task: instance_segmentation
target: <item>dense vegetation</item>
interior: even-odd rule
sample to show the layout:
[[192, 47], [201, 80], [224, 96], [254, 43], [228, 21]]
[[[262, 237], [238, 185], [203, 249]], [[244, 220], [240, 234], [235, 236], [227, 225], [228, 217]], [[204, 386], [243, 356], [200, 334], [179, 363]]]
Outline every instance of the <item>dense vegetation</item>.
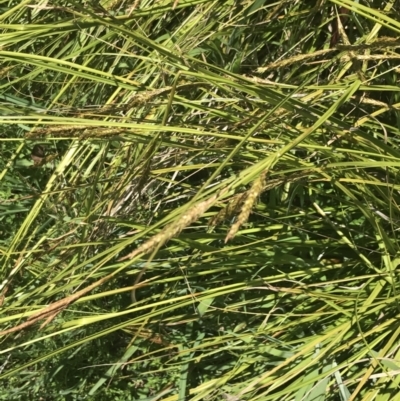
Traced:
[[394, 400], [400, 389], [399, 305], [400, 153], [399, 51], [400, 12], [395, 0], [375, 2], [371, 0], [265, 1], [168, 0], [52, 1], [11, 0], [2, 3], [0, 19], [0, 268], [0, 373], [0, 400], [280, 400]]

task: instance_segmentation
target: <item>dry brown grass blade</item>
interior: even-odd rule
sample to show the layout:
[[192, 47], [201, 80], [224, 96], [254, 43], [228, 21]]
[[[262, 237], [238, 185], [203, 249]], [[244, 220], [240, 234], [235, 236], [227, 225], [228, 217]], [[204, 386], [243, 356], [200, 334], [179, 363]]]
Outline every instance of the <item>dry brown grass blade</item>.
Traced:
[[349, 17], [350, 11], [350, 10], [344, 7], [340, 7], [338, 12], [338, 16], [333, 20], [332, 25], [332, 33], [330, 43], [330, 47], [331, 49], [335, 47], [338, 43], [341, 36], [344, 31], [344, 27]]
[[8, 286], [7, 284], [3, 289], [0, 294], [0, 308], [3, 305], [6, 293], [7, 293], [9, 287]]
[[[132, 258], [140, 254], [146, 254], [165, 243], [166, 242], [192, 223], [208, 209], [217, 199], [222, 193], [218, 193], [207, 200], [199, 203], [184, 213], [176, 223], [172, 224], [160, 233], [154, 236], [134, 251], [128, 255], [119, 259], [121, 261]], [[68, 297], [54, 303], [29, 317], [27, 321], [9, 329], [0, 332], [0, 335], [5, 335], [23, 330], [41, 320], [47, 318], [45, 322], [41, 325], [41, 329], [53, 320], [55, 316], [68, 306], [92, 290], [105, 283], [115, 275], [114, 272], [99, 280], [82, 290]], [[139, 280], [136, 280], [134, 287], [140, 286], [138, 282], [144, 271], [138, 274]]]
[[80, 291], [70, 296], [60, 300], [52, 304], [29, 317], [27, 321], [9, 329], [0, 332], [0, 335], [5, 335], [23, 330], [24, 329], [31, 326], [37, 322], [43, 319], [47, 318], [46, 322], [42, 324], [41, 328], [47, 324], [61, 311], [84, 295], [85, 295], [92, 290], [103, 284], [113, 277], [115, 274], [114, 272], [92, 284]]

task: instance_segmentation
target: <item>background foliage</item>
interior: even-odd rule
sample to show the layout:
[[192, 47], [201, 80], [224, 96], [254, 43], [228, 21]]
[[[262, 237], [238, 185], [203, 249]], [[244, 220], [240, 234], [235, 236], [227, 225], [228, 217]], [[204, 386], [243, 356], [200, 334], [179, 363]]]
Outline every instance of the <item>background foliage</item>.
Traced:
[[0, 399], [63, 400], [314, 400], [396, 400], [399, 392], [399, 243], [399, 86], [399, 11], [395, 1], [209, 1], [36, 1], [3, 1], [0, 18], [0, 211], [1, 323]]

